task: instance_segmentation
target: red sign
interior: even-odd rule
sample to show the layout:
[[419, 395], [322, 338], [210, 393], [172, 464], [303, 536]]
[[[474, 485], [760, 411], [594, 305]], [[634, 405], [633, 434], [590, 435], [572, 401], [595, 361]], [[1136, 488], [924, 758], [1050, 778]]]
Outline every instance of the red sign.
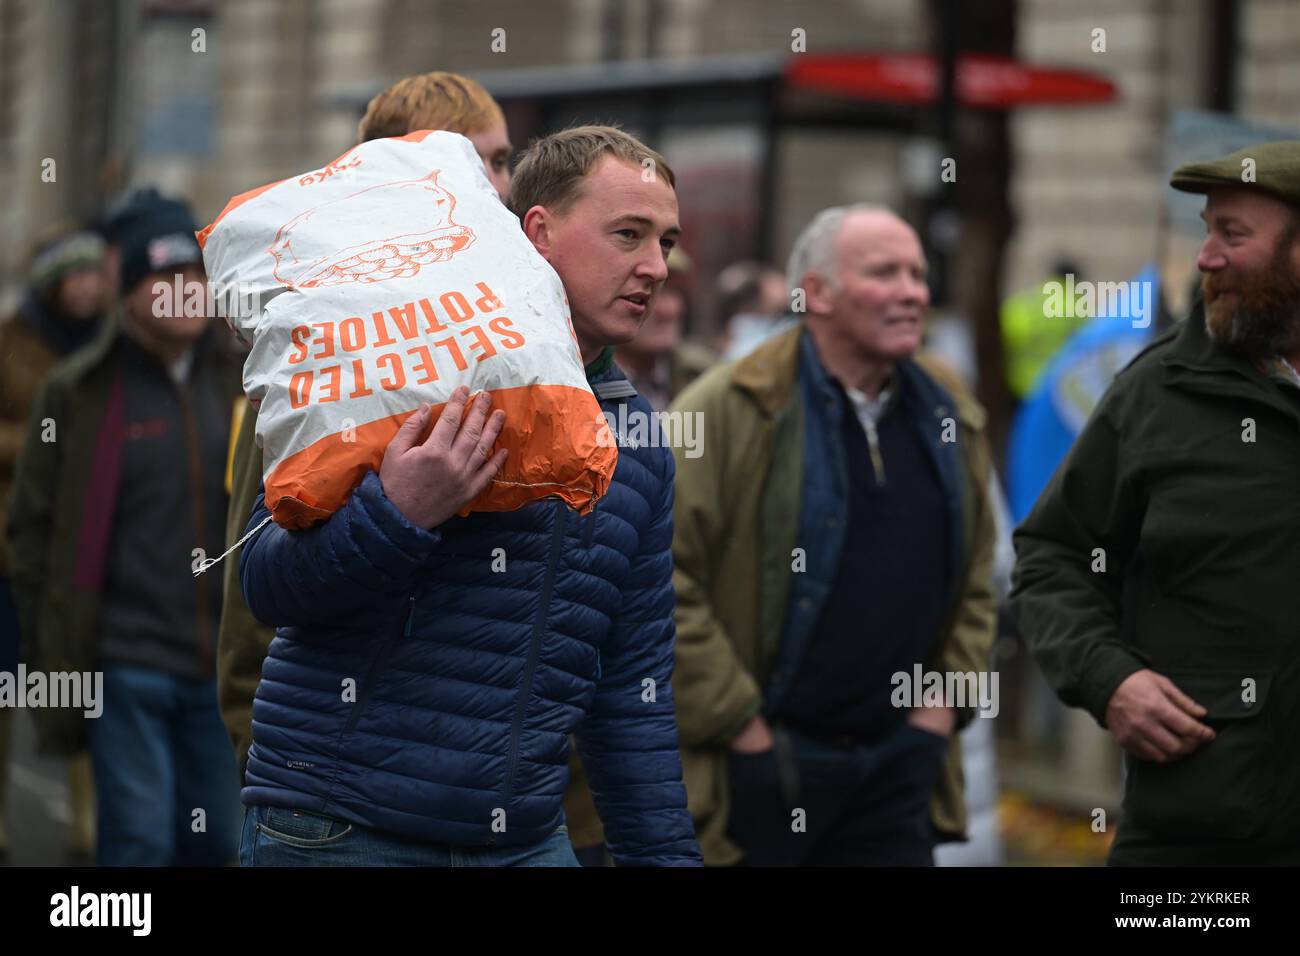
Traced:
[[[905, 54], [841, 55], [796, 55], [788, 60], [784, 71], [787, 83], [796, 88], [877, 102], [929, 105], [937, 101], [941, 79], [939, 65], [934, 55], [919, 53]], [[957, 101], [962, 106], [980, 109], [1005, 109], [1022, 106], [1074, 103], [1102, 103], [1116, 99], [1116, 87], [1108, 80], [1085, 71], [1034, 67], [1011, 58], [988, 55], [968, 54], [958, 57], [956, 75]]]

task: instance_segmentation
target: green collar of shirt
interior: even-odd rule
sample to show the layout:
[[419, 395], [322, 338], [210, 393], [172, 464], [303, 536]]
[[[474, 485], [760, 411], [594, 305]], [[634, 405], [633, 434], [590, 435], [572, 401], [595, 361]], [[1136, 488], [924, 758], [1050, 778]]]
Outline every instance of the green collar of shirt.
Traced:
[[609, 368], [613, 361], [613, 356], [614, 350], [612, 346], [606, 346], [602, 350], [599, 356], [591, 363], [586, 365], [584, 369], [586, 376], [589, 380], [605, 372]]

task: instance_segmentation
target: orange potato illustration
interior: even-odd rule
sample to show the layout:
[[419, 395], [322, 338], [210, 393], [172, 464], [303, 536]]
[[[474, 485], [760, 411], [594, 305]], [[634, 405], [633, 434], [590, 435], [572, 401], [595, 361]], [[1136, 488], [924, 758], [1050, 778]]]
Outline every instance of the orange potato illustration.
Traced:
[[[274, 278], [290, 288], [309, 288], [353, 283], [371, 283], [416, 276], [422, 267], [448, 260], [475, 240], [474, 231], [451, 220], [457, 199], [437, 181], [440, 170], [434, 170], [422, 178], [380, 184], [306, 210], [280, 228], [268, 252], [275, 260]], [[399, 206], [410, 219], [411, 231], [385, 238], [365, 241], [303, 261], [294, 250], [295, 235], [362, 235], [374, 214], [374, 199], [391, 201], [392, 197], [375, 195], [378, 191], [403, 190]], [[309, 238], [299, 244], [311, 247]]]

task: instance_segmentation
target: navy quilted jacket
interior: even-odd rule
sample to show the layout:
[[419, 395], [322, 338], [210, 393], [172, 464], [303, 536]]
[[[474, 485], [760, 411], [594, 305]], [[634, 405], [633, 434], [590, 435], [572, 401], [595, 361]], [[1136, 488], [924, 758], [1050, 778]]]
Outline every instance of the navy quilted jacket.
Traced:
[[[241, 575], [246, 600], [257, 619], [277, 627], [257, 689], [243, 802], [324, 813], [414, 841], [462, 845], [524, 845], [544, 839], [559, 826], [567, 783], [568, 736], [574, 731], [612, 855], [620, 865], [697, 865], [701, 859], [686, 805], [670, 681], [674, 638], [671, 546], [674, 464], [668, 448], [621, 446], [611, 488], [587, 517], [550, 498], [508, 513], [475, 513], [426, 531], [410, 524], [385, 496], [377, 474], [370, 471], [342, 509], [308, 532], [290, 532], [271, 522], [242, 548]], [[613, 363], [592, 384], [624, 379]], [[651, 411], [640, 396], [626, 399], [630, 411]], [[260, 495], [249, 527], [268, 515]], [[601, 408], [617, 414], [619, 400], [604, 400]], [[355, 702], [347, 700], [345, 680], [353, 680]]]

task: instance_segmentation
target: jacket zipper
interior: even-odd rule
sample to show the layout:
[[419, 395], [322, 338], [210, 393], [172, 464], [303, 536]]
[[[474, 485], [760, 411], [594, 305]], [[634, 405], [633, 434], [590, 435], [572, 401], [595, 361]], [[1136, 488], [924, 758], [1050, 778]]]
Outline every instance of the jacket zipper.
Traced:
[[376, 654], [367, 670], [353, 708], [345, 725], [340, 740], [340, 748], [344, 738], [353, 731], [373, 689], [373, 685], [387, 659], [401, 636], [409, 638], [411, 631], [416, 600], [414, 591], [409, 595], [407, 611], [400, 636], [390, 637], [384, 646]]
[[878, 434], [874, 420], [866, 419], [863, 423], [869, 447], [872, 464], [877, 486], [883, 486], [885, 482], [885, 475], [883, 459], [879, 447]]
[[[549, 615], [549, 609], [563, 541], [569, 508], [561, 501], [556, 504], [557, 517], [554, 524], [549, 558], [540, 598], [540, 605], [535, 621], [527, 659], [512, 724], [506, 771], [500, 806], [503, 813], [507, 811], [512, 791], [519, 755], [519, 741], [541, 645]], [[496, 845], [496, 833], [491, 831], [487, 845]]]
[[582, 544], [584, 550], [590, 549], [592, 545], [594, 537], [594, 533], [597, 517], [596, 510], [598, 507], [598, 503], [592, 508], [584, 530], [584, 534]]

